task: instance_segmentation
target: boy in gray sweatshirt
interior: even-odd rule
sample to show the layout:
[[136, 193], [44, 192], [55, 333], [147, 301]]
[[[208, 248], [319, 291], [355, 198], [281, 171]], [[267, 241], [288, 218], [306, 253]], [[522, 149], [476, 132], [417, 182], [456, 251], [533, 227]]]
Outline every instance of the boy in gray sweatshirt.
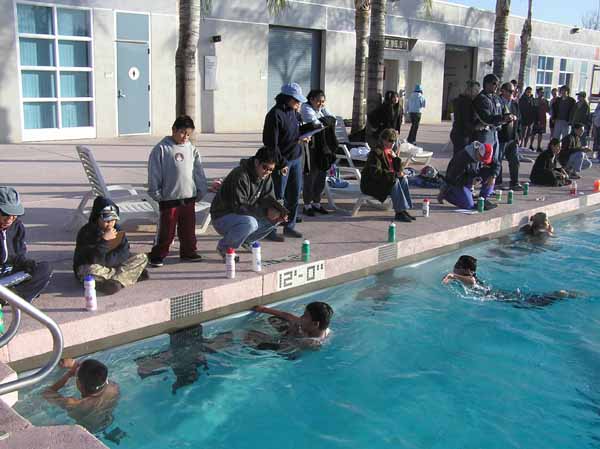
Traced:
[[195, 128], [193, 121], [189, 116], [182, 115], [177, 118], [172, 127], [172, 135], [164, 137], [153, 149], [150, 155], [148, 163], [148, 194], [159, 203], [160, 211], [160, 221], [157, 234], [157, 240], [150, 253], [150, 265], [154, 267], [163, 266], [163, 260], [168, 254], [170, 246], [174, 238], [176, 229], [180, 242], [180, 259], [187, 261], [201, 261], [201, 256], [196, 252], [197, 246], [195, 231], [195, 202], [201, 200], [207, 192], [207, 183], [199, 152], [191, 143], [189, 139]]

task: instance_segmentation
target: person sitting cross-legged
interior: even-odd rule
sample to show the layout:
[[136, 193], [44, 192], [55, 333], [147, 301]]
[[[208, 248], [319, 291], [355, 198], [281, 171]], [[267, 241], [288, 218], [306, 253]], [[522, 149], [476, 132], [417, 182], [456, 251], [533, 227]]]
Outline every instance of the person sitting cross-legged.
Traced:
[[264, 238], [272, 232], [278, 224], [287, 221], [288, 217], [286, 209], [276, 200], [274, 186], [271, 175], [276, 166], [278, 155], [274, 148], [266, 147], [261, 147], [253, 157], [241, 160], [240, 165], [228, 174], [212, 202], [210, 211], [213, 227], [222, 237], [217, 246], [217, 252], [224, 258], [228, 248], [238, 249], [242, 245], [249, 245]]
[[393, 147], [399, 136], [394, 129], [388, 128], [381, 132], [378, 145], [370, 151], [366, 163], [362, 170], [360, 186], [362, 193], [374, 197], [382, 203], [391, 195], [396, 221], [411, 222], [416, 219], [407, 211], [413, 207], [407, 179], [403, 172], [404, 166], [403, 161], [393, 152]]
[[584, 133], [584, 125], [580, 123], [575, 123], [570, 134], [563, 138], [561, 142], [561, 150], [558, 156], [558, 160], [568, 173], [571, 179], [579, 179], [581, 171], [585, 170], [591, 167], [592, 163], [589, 159], [586, 153], [592, 152], [589, 148], [584, 146], [581, 139]]
[[78, 280], [82, 281], [88, 275], [92, 275], [96, 281], [96, 288], [101, 292], [108, 295], [113, 294], [125, 287], [133, 286], [138, 280], [144, 280], [148, 278], [146, 267], [148, 263], [148, 256], [143, 253], [131, 255], [129, 249], [129, 243], [125, 234], [118, 225], [119, 215], [119, 209], [110, 199], [100, 196], [95, 199], [88, 223], [81, 228], [77, 236], [73, 262], [73, 270]]

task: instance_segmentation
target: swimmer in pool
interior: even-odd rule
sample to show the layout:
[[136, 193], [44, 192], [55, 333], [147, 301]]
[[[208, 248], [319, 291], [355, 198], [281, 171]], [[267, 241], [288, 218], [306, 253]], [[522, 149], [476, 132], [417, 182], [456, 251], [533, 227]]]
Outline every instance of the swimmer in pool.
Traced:
[[257, 349], [273, 350], [318, 349], [329, 334], [329, 325], [334, 310], [326, 303], [322, 302], [312, 302], [306, 306], [304, 313], [300, 317], [287, 312], [259, 305], [253, 308], [255, 312], [268, 314], [279, 319], [270, 321], [280, 333], [279, 338], [257, 331], [249, 331], [245, 339], [246, 344]]
[[539, 237], [552, 236], [554, 235], [554, 231], [553, 227], [550, 223], [546, 213], [542, 212], [539, 212], [530, 217], [530, 220], [528, 224], [523, 226], [520, 231], [530, 236]]
[[452, 272], [443, 277], [442, 283], [447, 284], [453, 280], [459, 281], [464, 285], [468, 287], [474, 287], [478, 285], [478, 279], [476, 274], [477, 268], [477, 259], [468, 255], [461, 255], [455, 264]]

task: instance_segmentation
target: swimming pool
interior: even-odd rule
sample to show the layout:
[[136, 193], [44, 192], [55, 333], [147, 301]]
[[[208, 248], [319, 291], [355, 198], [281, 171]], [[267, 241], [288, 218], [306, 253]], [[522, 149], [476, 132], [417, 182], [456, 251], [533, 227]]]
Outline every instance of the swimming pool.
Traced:
[[[558, 236], [542, 248], [510, 237], [485, 243], [415, 265], [404, 267], [292, 300], [281, 307], [301, 313], [305, 304], [316, 299], [330, 302], [335, 310], [330, 338], [320, 351], [281, 356], [270, 352], [254, 352], [239, 345], [205, 356], [207, 365], [199, 367], [197, 381], [172, 393], [175, 376], [171, 368], [141, 381], [135, 359], [169, 349], [169, 338], [162, 336], [95, 355], [111, 368], [110, 378], [120, 384], [122, 396], [111, 431], [117, 427], [126, 433], [118, 445], [99, 435], [111, 448], [312, 448], [487, 448], [589, 448], [600, 447], [600, 289], [597, 280], [600, 270], [600, 213], [572, 217], [556, 225]], [[493, 289], [520, 290], [520, 295], [566, 289], [579, 291], [579, 298], [555, 302], [547, 307], [519, 308], [523, 303], [500, 302], [474, 295], [456, 285], [444, 286], [439, 282], [460, 254], [468, 253], [480, 259], [478, 273]], [[62, 411], [45, 403], [40, 394], [43, 385], [23, 393], [15, 409], [38, 426], [72, 422]], [[250, 315], [204, 326], [205, 337], [228, 329], [268, 328], [265, 316]]]

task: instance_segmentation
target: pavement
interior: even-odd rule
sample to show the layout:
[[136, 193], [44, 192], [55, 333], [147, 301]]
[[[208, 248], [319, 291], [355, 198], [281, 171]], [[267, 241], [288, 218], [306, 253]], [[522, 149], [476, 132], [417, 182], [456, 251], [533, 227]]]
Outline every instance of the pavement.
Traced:
[[[242, 250], [235, 280], [225, 279], [225, 266], [215, 250], [218, 238], [212, 228], [198, 237], [198, 249], [204, 258], [202, 262], [181, 262], [178, 257], [178, 244], [176, 240], [164, 267], [150, 270], [150, 279], [113, 295], [98, 298], [98, 312], [87, 312], [84, 307], [83, 289], [72, 274], [72, 257], [76, 232], [66, 228], [82, 197], [90, 188], [74, 147], [82, 142], [91, 147], [108, 184], [130, 184], [144, 192], [148, 154], [160, 136], [134, 136], [81, 142], [70, 141], [0, 145], [0, 163], [3, 168], [2, 184], [13, 185], [20, 193], [27, 212], [23, 218], [26, 227], [29, 257], [50, 262], [55, 269], [49, 288], [33, 303], [62, 326], [67, 354], [77, 355], [97, 349], [91, 343], [107, 340], [117, 335], [126, 341], [161, 332], [180, 323], [180, 318], [196, 314], [199, 322], [209, 315], [201, 314], [213, 310], [212, 316], [222, 315], [233, 309], [226, 307], [238, 303], [247, 308], [251, 301], [267, 301], [277, 293], [281, 297], [298, 291], [281, 292], [276, 277], [277, 271], [300, 265], [301, 240], [288, 238], [284, 243], [262, 242], [263, 260], [274, 262], [265, 266], [263, 273], [251, 272], [251, 254]], [[503, 204], [489, 212], [473, 215], [458, 214], [453, 206], [436, 204], [436, 190], [411, 188], [417, 222], [397, 224], [396, 263], [401, 263], [406, 255], [415, 256], [430, 250], [514, 228], [525, 221], [530, 212], [547, 209], [552, 216], [600, 203], [600, 194], [592, 194], [593, 181], [600, 176], [600, 170], [595, 163], [579, 182], [579, 191], [587, 195], [575, 198], [569, 196], [568, 188], [544, 188], [531, 186], [529, 197], [516, 192], [514, 205]], [[381, 248], [387, 244], [387, 229], [394, 213], [364, 205], [356, 218], [340, 213], [306, 218], [297, 228], [311, 243], [311, 261], [329, 261], [326, 277], [332, 285], [342, 279], [342, 275], [381, 265]], [[196, 140], [208, 178], [224, 177], [244, 157], [252, 155], [261, 144], [259, 133], [199, 135]], [[17, 371], [39, 363], [52, 346], [49, 333], [33, 320], [25, 316], [20, 333], [8, 346], [0, 349], [0, 361], [10, 363]], [[444, 171], [452, 150], [447, 144], [450, 124], [421, 125], [417, 144], [434, 153], [433, 165]], [[153, 241], [156, 226], [143, 224], [127, 230], [133, 252], [149, 252]], [[431, 198], [431, 217], [419, 217], [423, 198]], [[532, 167], [532, 163], [521, 163], [521, 180], [525, 182]], [[178, 304], [197, 308], [178, 315]], [[352, 208], [349, 199], [338, 203], [345, 208]], [[400, 136], [405, 137], [409, 128], [405, 126]], [[8, 311], [4, 320], [11, 319]]]

